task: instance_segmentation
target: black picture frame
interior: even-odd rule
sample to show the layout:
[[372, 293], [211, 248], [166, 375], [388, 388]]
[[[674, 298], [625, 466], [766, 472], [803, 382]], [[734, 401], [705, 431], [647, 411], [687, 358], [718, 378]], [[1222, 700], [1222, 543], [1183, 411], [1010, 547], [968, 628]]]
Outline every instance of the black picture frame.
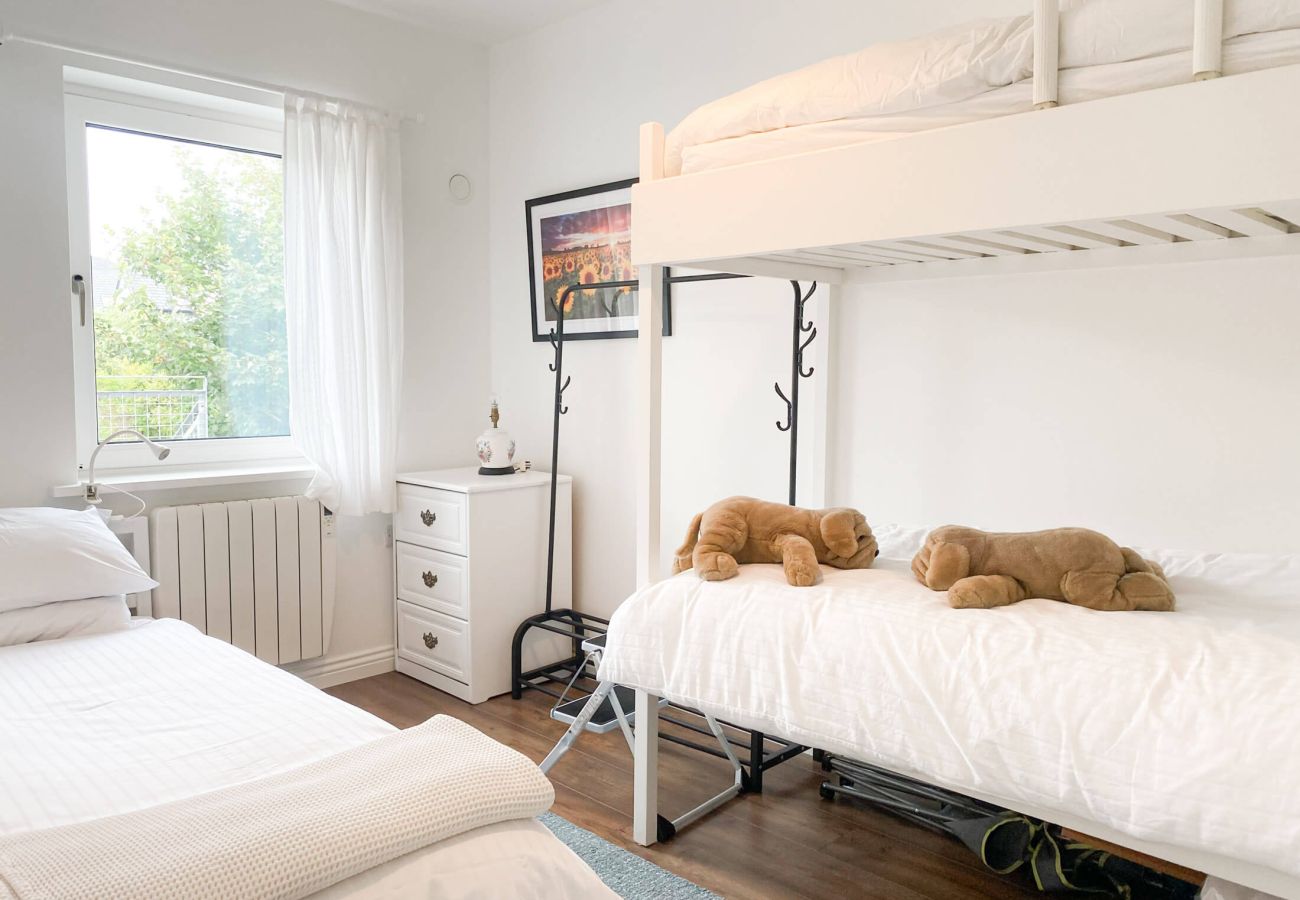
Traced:
[[[547, 341], [549, 329], [545, 308], [548, 290], [554, 293], [573, 281], [565, 281], [562, 274], [548, 281], [545, 276], [545, 254], [541, 247], [541, 225], [548, 207], [558, 216], [569, 216], [605, 208], [597, 200], [589, 205], [574, 202], [607, 194], [606, 202], [623, 199], [617, 195], [630, 193], [630, 187], [638, 182], [637, 177], [534, 198], [526, 201], [525, 208], [530, 294], [529, 300], [533, 342]], [[564, 341], [634, 338], [638, 335], [637, 327], [614, 327], [604, 330], [592, 328], [587, 324], [599, 320], [596, 316], [578, 317], [568, 316], [565, 321]], [[672, 335], [671, 290], [669, 271], [665, 266], [663, 298], [663, 336]], [[618, 280], [620, 276], [615, 269], [597, 277], [599, 281]], [[630, 313], [617, 317], [626, 326], [626, 320], [635, 318], [636, 306]], [[627, 217], [630, 222], [630, 195], [625, 202], [618, 203], [618, 207], [627, 206]], [[589, 248], [580, 248], [587, 254], [594, 252]]]

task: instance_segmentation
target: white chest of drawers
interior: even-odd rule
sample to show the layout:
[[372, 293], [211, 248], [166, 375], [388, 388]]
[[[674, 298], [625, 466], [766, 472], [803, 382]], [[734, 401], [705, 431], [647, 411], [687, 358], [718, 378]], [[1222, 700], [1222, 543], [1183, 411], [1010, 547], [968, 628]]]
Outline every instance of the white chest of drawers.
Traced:
[[[475, 467], [399, 474], [394, 522], [396, 669], [473, 704], [510, 691], [510, 650], [515, 629], [526, 618], [545, 609], [550, 474], [539, 471], [502, 476], [479, 476]], [[556, 527], [553, 608], [571, 607], [571, 477], [557, 477]]]

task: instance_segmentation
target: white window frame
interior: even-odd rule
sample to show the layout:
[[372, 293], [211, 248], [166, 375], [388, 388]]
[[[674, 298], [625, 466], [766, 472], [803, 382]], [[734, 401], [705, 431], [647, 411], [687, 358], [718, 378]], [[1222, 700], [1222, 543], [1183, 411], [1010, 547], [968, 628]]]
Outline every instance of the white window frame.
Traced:
[[[70, 272], [84, 277], [86, 301], [84, 326], [79, 303], [74, 294], [72, 315], [77, 456], [79, 469], [84, 471], [98, 443], [93, 291], [90, 240], [86, 128], [91, 124], [281, 156], [283, 152], [283, 114], [278, 105], [273, 112], [267, 106], [143, 82], [139, 93], [122, 89], [132, 83], [119, 77], [105, 76], [65, 82], [66, 163], [68, 184]], [[290, 436], [197, 439], [173, 442], [174, 451], [165, 462], [158, 463], [141, 442], [115, 442], [104, 447], [96, 461], [96, 471], [162, 466], [191, 467], [295, 459], [302, 458]]]

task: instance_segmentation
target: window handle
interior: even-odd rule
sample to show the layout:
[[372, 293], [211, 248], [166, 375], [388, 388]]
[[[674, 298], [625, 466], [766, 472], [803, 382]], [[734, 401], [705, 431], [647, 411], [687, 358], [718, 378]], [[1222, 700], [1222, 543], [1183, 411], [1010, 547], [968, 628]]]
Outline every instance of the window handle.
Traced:
[[85, 282], [83, 276], [75, 273], [72, 277], [72, 287], [73, 293], [77, 296], [79, 303], [79, 311], [80, 325], [84, 327], [86, 324], [86, 299]]

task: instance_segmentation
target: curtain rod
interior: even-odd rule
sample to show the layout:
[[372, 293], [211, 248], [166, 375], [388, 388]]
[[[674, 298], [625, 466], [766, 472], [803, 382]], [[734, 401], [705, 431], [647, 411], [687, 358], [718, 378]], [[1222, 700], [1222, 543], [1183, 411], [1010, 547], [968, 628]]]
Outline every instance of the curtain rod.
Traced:
[[[276, 94], [297, 94], [326, 99], [325, 95], [284, 85], [245, 79], [237, 79], [193, 69], [184, 69], [169, 65], [141, 60], [80, 46], [3, 31], [0, 35], [0, 45], [8, 43], [19, 43], [93, 57], [122, 64], [154, 70], [184, 77], [201, 79], [240, 88]], [[402, 111], [380, 110], [398, 115], [402, 121], [422, 124], [425, 120], [424, 114], [413, 114]], [[375, 109], [379, 107], [339, 97], [347, 102]]]

